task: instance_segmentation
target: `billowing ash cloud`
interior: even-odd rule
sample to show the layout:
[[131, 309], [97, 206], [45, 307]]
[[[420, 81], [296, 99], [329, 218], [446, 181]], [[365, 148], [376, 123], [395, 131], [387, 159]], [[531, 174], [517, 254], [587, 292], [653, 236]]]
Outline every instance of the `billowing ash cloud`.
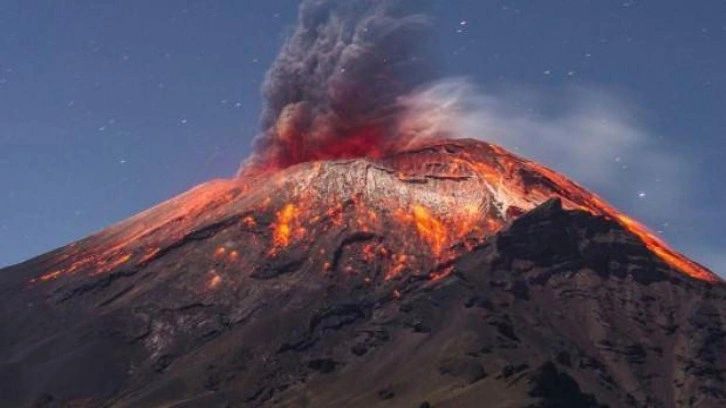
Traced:
[[415, 10], [421, 10], [422, 0], [304, 0], [300, 6], [298, 24], [268, 72], [263, 87], [266, 102], [262, 118], [263, 131], [254, 142], [253, 155], [245, 166], [285, 167], [303, 161], [340, 157], [375, 156], [384, 153], [394, 144], [405, 143], [405, 138], [393, 137], [400, 106], [397, 99], [428, 80], [432, 71], [423, 55], [429, 27], [426, 18]]

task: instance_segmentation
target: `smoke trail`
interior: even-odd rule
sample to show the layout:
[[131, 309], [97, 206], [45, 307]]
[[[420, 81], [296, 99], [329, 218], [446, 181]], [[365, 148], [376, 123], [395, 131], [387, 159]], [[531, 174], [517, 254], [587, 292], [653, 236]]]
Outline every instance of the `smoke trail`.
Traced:
[[432, 69], [426, 62], [424, 52], [428, 31], [427, 19], [421, 14], [409, 11], [414, 3], [420, 9], [422, 1], [384, 0], [304, 0], [300, 6], [298, 24], [268, 72], [262, 89], [266, 102], [262, 117], [263, 130], [253, 143], [253, 156], [244, 166], [266, 166], [280, 168], [304, 161], [341, 157], [376, 156], [405, 141], [392, 135], [400, 109], [397, 99], [431, 78]]

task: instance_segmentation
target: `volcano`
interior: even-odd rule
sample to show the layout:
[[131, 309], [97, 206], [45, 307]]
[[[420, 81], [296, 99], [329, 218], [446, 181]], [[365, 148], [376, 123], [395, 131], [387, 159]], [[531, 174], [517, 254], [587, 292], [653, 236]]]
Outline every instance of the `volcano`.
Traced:
[[718, 276], [667, 246], [644, 227], [563, 176], [494, 145], [472, 140], [442, 140], [375, 158], [357, 158], [304, 162], [279, 171], [249, 171], [244, 177], [210, 182], [97, 234], [0, 272], [0, 394], [4, 406], [144, 407], [251, 406], [367, 407], [372, 406], [430, 407], [495, 406], [636, 406], [724, 406], [726, 402], [726, 288]]

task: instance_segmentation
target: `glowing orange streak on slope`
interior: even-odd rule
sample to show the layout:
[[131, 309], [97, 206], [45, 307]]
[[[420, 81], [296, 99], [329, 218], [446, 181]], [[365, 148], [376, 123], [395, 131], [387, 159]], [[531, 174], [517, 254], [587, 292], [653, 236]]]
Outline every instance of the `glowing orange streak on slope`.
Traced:
[[414, 225], [418, 234], [431, 248], [433, 255], [439, 255], [448, 240], [448, 234], [447, 227], [438, 219], [425, 207], [418, 204], [413, 205], [410, 213], [398, 209], [395, 219], [403, 224], [408, 223]]
[[284, 248], [290, 245], [293, 238], [300, 239], [305, 233], [305, 229], [301, 225], [301, 216], [305, 211], [295, 204], [289, 203], [276, 213], [276, 220], [271, 226], [273, 231], [271, 255], [276, 254], [280, 248]]
[[[714, 275], [709, 271], [686, 258], [669, 247], [662, 239], [658, 237], [642, 224], [623, 214], [594, 194], [586, 192], [590, 199], [587, 203], [589, 206], [588, 211], [594, 214], [604, 216], [616, 220], [623, 226], [642, 240], [648, 248], [673, 267], [687, 274], [692, 277], [713, 282], [719, 281], [719, 278]], [[533, 167], [537, 167], [541, 172], [556, 180], [560, 183], [566, 179], [553, 171], [537, 164], [530, 162]], [[568, 180], [567, 181], [578, 190], [585, 191], [581, 187]]]
[[[150, 244], [152, 249], [146, 249], [135, 264], [141, 264], [147, 262], [160, 251], [157, 241], [172, 240], [183, 235], [186, 223], [178, 223], [176, 228], [165, 231], [162, 227], [175, 222], [205, 215], [204, 210], [215, 204], [226, 203], [237, 195], [231, 191], [233, 187], [243, 187], [233, 180], [217, 180], [195, 187], [190, 191], [134, 216], [91, 238], [97, 244], [91, 247], [84, 247], [83, 241], [72, 244], [72, 251], [61, 258], [60, 263], [72, 262], [69, 264], [31, 280], [30, 283], [52, 281], [62, 276], [74, 274], [80, 270], [92, 269], [90, 275], [98, 275], [109, 271], [130, 261], [134, 256], [134, 249]], [[156, 237], [155, 232], [165, 232], [164, 236]]]
[[447, 240], [448, 236], [445, 226], [437, 219], [424, 207], [420, 205], [415, 205], [413, 208], [414, 221], [418, 232], [429, 244], [432, 248], [434, 254], [439, 254]]
[[[586, 190], [582, 187], [549, 168], [528, 160], [520, 158], [495, 145], [489, 145], [497, 153], [497, 157], [505, 162], [501, 164], [511, 172], [513, 168], [529, 168], [533, 173], [542, 175], [564, 191], [554, 191], [555, 195], [559, 196], [567, 207], [580, 209], [595, 215], [606, 217], [619, 223], [642, 240], [646, 246], [664, 261], [673, 267], [692, 277], [711, 282], [719, 282], [719, 278], [711, 272], [670, 248], [664, 241], [656, 236], [644, 225], [621, 213], [598, 196]], [[485, 173], [497, 173], [492, 169], [485, 169]], [[548, 195], [543, 191], [533, 191], [539, 195]]]

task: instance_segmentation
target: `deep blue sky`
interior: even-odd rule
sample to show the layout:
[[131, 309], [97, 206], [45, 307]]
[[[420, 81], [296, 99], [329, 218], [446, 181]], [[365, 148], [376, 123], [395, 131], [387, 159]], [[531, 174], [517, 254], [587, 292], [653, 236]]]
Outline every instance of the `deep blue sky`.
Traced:
[[[0, 17], [0, 242], [0, 266], [15, 263], [87, 235], [209, 179], [232, 175], [249, 150], [261, 105], [258, 86], [296, 16], [297, 1], [38, 1], [4, 0]], [[579, 163], [560, 166], [561, 170], [583, 169], [582, 174], [569, 174], [661, 232], [674, 246], [726, 275], [725, 207], [726, 141], [726, 3], [719, 0], [697, 1], [528, 1], [434, 0], [432, 19], [437, 35], [437, 49], [433, 51], [444, 76], [468, 76], [504, 119], [493, 121], [501, 132], [535, 130], [542, 124], [548, 126], [547, 134], [559, 140], [570, 138], [575, 151], [589, 145]], [[622, 125], [634, 132], [633, 140], [602, 149], [609, 139], [579, 143], [600, 113], [611, 118], [601, 122]], [[558, 168], [558, 158], [526, 141], [527, 135], [517, 135], [521, 150]], [[588, 163], [600, 150], [612, 174], [602, 165], [588, 169]], [[636, 158], [656, 150], [655, 166]], [[605, 183], [590, 171], [629, 183]], [[579, 105], [598, 106], [580, 113]]]

